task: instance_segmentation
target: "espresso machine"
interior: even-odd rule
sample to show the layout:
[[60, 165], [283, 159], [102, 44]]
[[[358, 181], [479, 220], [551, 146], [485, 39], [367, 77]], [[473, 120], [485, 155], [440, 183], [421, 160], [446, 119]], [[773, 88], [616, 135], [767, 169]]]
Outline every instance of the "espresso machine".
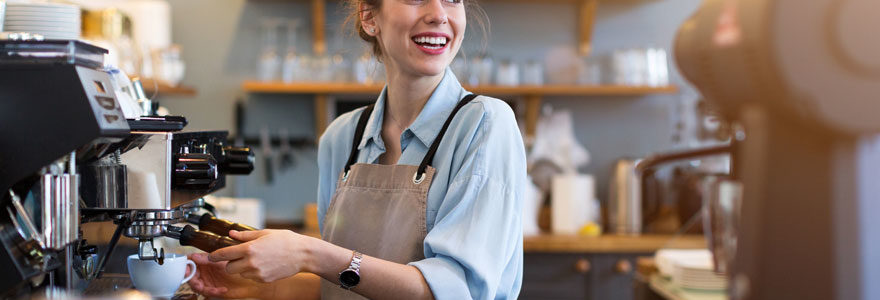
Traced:
[[[224, 187], [226, 175], [247, 175], [254, 169], [254, 156], [250, 148], [228, 145], [226, 131], [185, 132], [186, 120], [182, 117], [154, 115], [155, 106], [145, 96], [138, 82], [121, 81], [103, 68], [103, 58], [107, 50], [79, 41], [55, 40], [0, 40], [0, 195], [0, 266], [0, 298], [14, 298], [42, 288], [60, 288], [75, 292], [99, 277], [121, 236], [138, 240], [138, 258], [163, 263], [165, 249], [153, 242], [160, 237], [179, 239], [181, 245], [190, 245], [208, 251], [239, 243], [225, 236], [230, 229], [249, 230], [253, 228], [199, 213], [204, 208], [210, 208], [201, 197]], [[106, 250], [99, 253], [98, 248], [82, 238], [81, 224], [87, 222], [114, 222], [116, 229]], [[137, 115], [128, 114], [134, 107]]]
[[705, 0], [697, 12], [679, 28], [675, 52], [681, 72], [724, 114], [724, 118], [739, 125], [740, 137], [732, 147], [734, 162], [732, 176], [743, 185], [738, 216], [731, 226], [736, 233], [735, 254], [729, 263], [730, 299], [880, 299], [880, 221], [877, 217], [880, 212], [880, 116], [880, 42], [875, 29], [880, 28], [880, 2], [872, 0], [735, 0]]

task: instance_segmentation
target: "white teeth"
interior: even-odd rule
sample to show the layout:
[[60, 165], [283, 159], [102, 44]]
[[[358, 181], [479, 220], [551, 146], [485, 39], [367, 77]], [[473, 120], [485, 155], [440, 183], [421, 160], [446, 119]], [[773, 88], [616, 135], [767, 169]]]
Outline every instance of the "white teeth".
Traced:
[[417, 43], [426, 44], [441, 45], [441, 46], [446, 44], [447, 42], [447, 38], [445, 37], [418, 37], [413, 40]]

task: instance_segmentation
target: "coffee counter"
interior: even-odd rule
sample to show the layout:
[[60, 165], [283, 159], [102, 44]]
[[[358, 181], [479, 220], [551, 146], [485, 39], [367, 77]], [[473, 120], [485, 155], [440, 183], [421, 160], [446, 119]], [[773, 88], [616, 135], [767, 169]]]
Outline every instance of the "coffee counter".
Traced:
[[706, 243], [702, 235], [685, 235], [681, 236], [648, 234], [642, 235], [604, 235], [592, 237], [591, 236], [543, 234], [541, 235], [524, 237], [523, 246], [524, 252], [548, 253], [642, 253], [653, 252], [664, 247], [694, 249], [706, 247]]

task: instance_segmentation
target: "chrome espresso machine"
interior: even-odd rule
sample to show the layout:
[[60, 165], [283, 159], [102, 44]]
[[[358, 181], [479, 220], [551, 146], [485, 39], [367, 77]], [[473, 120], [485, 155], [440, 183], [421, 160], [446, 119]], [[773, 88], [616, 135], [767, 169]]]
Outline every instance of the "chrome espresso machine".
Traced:
[[[248, 230], [252, 228], [198, 213], [206, 205], [201, 197], [224, 187], [226, 175], [247, 175], [253, 170], [254, 154], [249, 148], [229, 146], [226, 131], [185, 132], [186, 120], [181, 117], [155, 115], [138, 82], [123, 81], [103, 69], [103, 58], [107, 50], [77, 41], [56, 40], [38, 41], [0, 41], [0, 190], [0, 282], [0, 298], [15, 298], [45, 288], [61, 288], [75, 293], [100, 276], [120, 236], [137, 239], [139, 258], [163, 262], [166, 250], [154, 243], [156, 237], [169, 237], [179, 240], [181, 245], [192, 245], [207, 251], [238, 243], [225, 235], [229, 229]], [[117, 228], [104, 251], [82, 239], [81, 224], [87, 222], [113, 222]], [[134, 109], [141, 113], [137, 116], [126, 116], [125, 111]], [[174, 225], [184, 223], [199, 225], [199, 230], [190, 225]]]

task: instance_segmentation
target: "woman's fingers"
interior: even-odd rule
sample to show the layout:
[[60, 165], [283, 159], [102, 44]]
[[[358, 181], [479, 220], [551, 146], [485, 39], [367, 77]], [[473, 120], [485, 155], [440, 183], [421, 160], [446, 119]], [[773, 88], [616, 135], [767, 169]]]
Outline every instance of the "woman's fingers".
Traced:
[[200, 293], [203, 288], [204, 288], [204, 284], [199, 276], [197, 275], [192, 278], [188, 283], [189, 285], [195, 292]]
[[232, 274], [236, 274], [244, 272], [254, 268], [244, 259], [239, 259], [228, 262], [225, 269], [227, 273]]
[[222, 248], [217, 250], [213, 252], [208, 255], [208, 260], [212, 262], [216, 262], [227, 261], [238, 259], [243, 257], [248, 254], [248, 250], [250, 246], [247, 242], [239, 245]]
[[258, 282], [263, 283], [267, 283], [270, 281], [266, 279], [268, 278], [263, 278], [259, 273], [257, 270], [249, 270], [251, 271], [246, 271], [242, 273], [241, 274], [242, 277]]
[[271, 233], [265, 230], [249, 231], [242, 231], [230, 230], [229, 236], [236, 240], [244, 242], [248, 242], [249, 241], [254, 240], [262, 236]]
[[207, 287], [202, 290], [203, 291], [197, 292], [197, 293], [207, 297], [224, 297], [228, 290], [226, 288], [220, 287]]
[[192, 260], [197, 263], [199, 263], [199, 261], [207, 257], [205, 253], [194, 253], [189, 255], [188, 254], [188, 259]]
[[215, 286], [208, 278], [204, 278], [200, 277], [202, 275], [195, 275], [188, 283], [194, 292], [201, 295], [211, 297], [219, 297], [224, 296], [224, 294], [228, 292], [228, 288], [221, 286]]
[[206, 253], [193, 253], [195, 254], [190, 254], [188, 258], [194, 262], [199, 266], [206, 265], [214, 264], [214, 262], [210, 261], [208, 258], [208, 254]]

